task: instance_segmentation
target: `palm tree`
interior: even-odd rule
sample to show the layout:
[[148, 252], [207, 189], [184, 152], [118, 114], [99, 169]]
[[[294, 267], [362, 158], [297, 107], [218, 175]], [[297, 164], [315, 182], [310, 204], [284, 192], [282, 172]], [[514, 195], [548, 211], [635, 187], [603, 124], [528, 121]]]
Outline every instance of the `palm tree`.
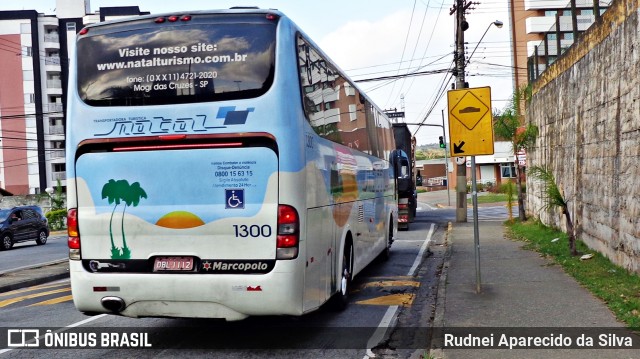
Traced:
[[123, 211], [121, 227], [122, 231], [123, 243], [121, 258], [130, 258], [130, 250], [127, 245], [126, 240], [124, 228], [124, 215], [127, 207], [133, 205], [134, 207], [137, 206], [142, 198], [147, 198], [147, 194], [140, 186], [139, 182], [134, 182], [129, 186], [127, 182], [127, 188], [123, 192], [121, 198], [125, 203]]
[[107, 198], [109, 204], [115, 204], [112, 211], [110, 219], [109, 230], [110, 237], [111, 243], [111, 259], [119, 258], [121, 255], [121, 249], [115, 246], [112, 229], [112, 223], [114, 214], [117, 207], [120, 203], [121, 199], [121, 194], [124, 188], [128, 187], [128, 182], [125, 180], [117, 180], [111, 179], [103, 186], [101, 195], [103, 199]]
[[[115, 203], [110, 219], [109, 230], [111, 244], [111, 259], [130, 259], [131, 252], [127, 245], [124, 227], [124, 217], [127, 207], [132, 205], [137, 206], [142, 198], [147, 198], [147, 194], [140, 186], [139, 182], [135, 182], [130, 185], [128, 181], [123, 179], [119, 180], [110, 179], [102, 188], [102, 199], [108, 198], [109, 205]], [[116, 209], [121, 202], [125, 203], [122, 213], [121, 227], [122, 231], [123, 245], [121, 248], [115, 246], [112, 228], [113, 217]]]
[[521, 107], [523, 100], [529, 97], [530, 88], [523, 88], [514, 92], [511, 102], [504, 110], [501, 114], [494, 114], [495, 123], [494, 126], [494, 131], [497, 136], [511, 141], [514, 153], [516, 157], [516, 181], [518, 198], [519, 214], [519, 218], [522, 222], [526, 220], [526, 215], [524, 207], [524, 195], [522, 189], [520, 174], [520, 168], [518, 154], [519, 151], [533, 145], [538, 134], [538, 127], [530, 123], [525, 126], [523, 123]]
[[533, 166], [529, 171], [530, 175], [539, 179], [546, 185], [546, 196], [547, 204], [544, 208], [553, 207], [560, 207], [562, 212], [565, 216], [569, 242], [569, 248], [571, 255], [579, 255], [576, 248], [574, 226], [568, 208], [568, 202], [562, 194], [555, 180], [555, 178], [551, 170], [543, 167]]

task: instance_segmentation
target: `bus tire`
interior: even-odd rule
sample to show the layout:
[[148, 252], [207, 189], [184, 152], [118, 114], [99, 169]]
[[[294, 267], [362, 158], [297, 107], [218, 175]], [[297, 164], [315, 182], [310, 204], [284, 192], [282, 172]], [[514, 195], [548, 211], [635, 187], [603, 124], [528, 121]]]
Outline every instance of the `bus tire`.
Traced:
[[345, 246], [343, 253], [342, 267], [341, 272], [340, 281], [338, 284], [338, 291], [333, 296], [331, 305], [334, 310], [341, 311], [347, 307], [349, 300], [349, 291], [351, 286], [353, 269], [353, 244], [349, 241]]
[[394, 221], [390, 220], [388, 232], [387, 234], [386, 245], [385, 249], [382, 252], [380, 256], [383, 261], [388, 261], [391, 255], [391, 246], [393, 242], [393, 222]]

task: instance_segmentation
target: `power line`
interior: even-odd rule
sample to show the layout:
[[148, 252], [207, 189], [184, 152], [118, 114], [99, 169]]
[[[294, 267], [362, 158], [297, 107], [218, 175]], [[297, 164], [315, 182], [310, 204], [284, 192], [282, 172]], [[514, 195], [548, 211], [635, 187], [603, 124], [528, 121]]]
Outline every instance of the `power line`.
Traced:
[[449, 69], [441, 69], [437, 70], [425, 71], [418, 72], [414, 72], [405, 74], [397, 75], [384, 76], [380, 77], [366, 79], [356, 80], [353, 82], [369, 82], [374, 81], [393, 80], [404, 79], [408, 77], [427, 75], [439, 74], [449, 72]]
[[[413, 18], [415, 11], [417, 0], [414, 0], [414, 2], [413, 6], [409, 23], [409, 27], [408, 27], [404, 45], [403, 44], [403, 49], [401, 57], [401, 63], [404, 59], [404, 57], [408, 40], [410, 33], [411, 27], [413, 22]], [[390, 94], [393, 94], [394, 88], [395, 90], [395, 83], [394, 81]], [[399, 74], [399, 68], [396, 74]], [[387, 106], [387, 104], [384, 105], [385, 109]], [[390, 98], [386, 101], [389, 102]]]

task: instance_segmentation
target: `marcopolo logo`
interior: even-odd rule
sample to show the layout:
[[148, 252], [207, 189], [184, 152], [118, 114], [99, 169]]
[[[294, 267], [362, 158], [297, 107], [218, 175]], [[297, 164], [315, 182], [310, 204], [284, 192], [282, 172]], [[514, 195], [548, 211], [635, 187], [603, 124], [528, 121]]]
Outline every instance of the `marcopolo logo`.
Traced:
[[245, 274], [262, 274], [270, 272], [273, 268], [276, 262], [272, 260], [240, 260], [236, 261], [232, 260], [202, 260], [200, 273]]

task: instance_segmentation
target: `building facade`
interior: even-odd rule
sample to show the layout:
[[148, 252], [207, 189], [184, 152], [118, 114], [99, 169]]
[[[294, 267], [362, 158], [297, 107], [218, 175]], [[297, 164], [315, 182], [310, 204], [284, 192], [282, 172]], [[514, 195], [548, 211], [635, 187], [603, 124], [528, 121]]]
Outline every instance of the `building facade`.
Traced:
[[[515, 182], [516, 178], [516, 154], [514, 153], [512, 143], [504, 141], [496, 141], [494, 144], [494, 155], [486, 155], [476, 156], [476, 181], [484, 185], [499, 186], [506, 182]], [[423, 186], [428, 187], [435, 187], [447, 186], [447, 181], [451, 189], [455, 186], [457, 175], [457, 166], [454, 159], [450, 158], [446, 159], [442, 158], [440, 159], [421, 161], [416, 161], [419, 174], [422, 178]], [[471, 180], [471, 157], [465, 157], [465, 164], [467, 167], [467, 183], [469, 184]], [[526, 166], [526, 154], [523, 152], [518, 152], [518, 158], [521, 168]]]
[[583, 32], [587, 30], [608, 7], [610, 1], [586, 0], [509, 0], [509, 7], [511, 26], [511, 39], [514, 89], [520, 89], [539, 76], [563, 52], [573, 44], [574, 40]]
[[0, 11], [0, 117], [0, 187], [15, 195], [44, 193], [46, 187], [55, 187], [59, 183], [66, 188], [65, 139], [65, 109], [69, 59], [72, 53], [76, 34], [86, 24], [109, 20], [125, 16], [137, 16], [149, 13], [140, 11], [137, 6], [100, 8], [97, 12], [91, 14], [89, 0], [57, 0], [56, 15], [41, 14], [34, 10]]

